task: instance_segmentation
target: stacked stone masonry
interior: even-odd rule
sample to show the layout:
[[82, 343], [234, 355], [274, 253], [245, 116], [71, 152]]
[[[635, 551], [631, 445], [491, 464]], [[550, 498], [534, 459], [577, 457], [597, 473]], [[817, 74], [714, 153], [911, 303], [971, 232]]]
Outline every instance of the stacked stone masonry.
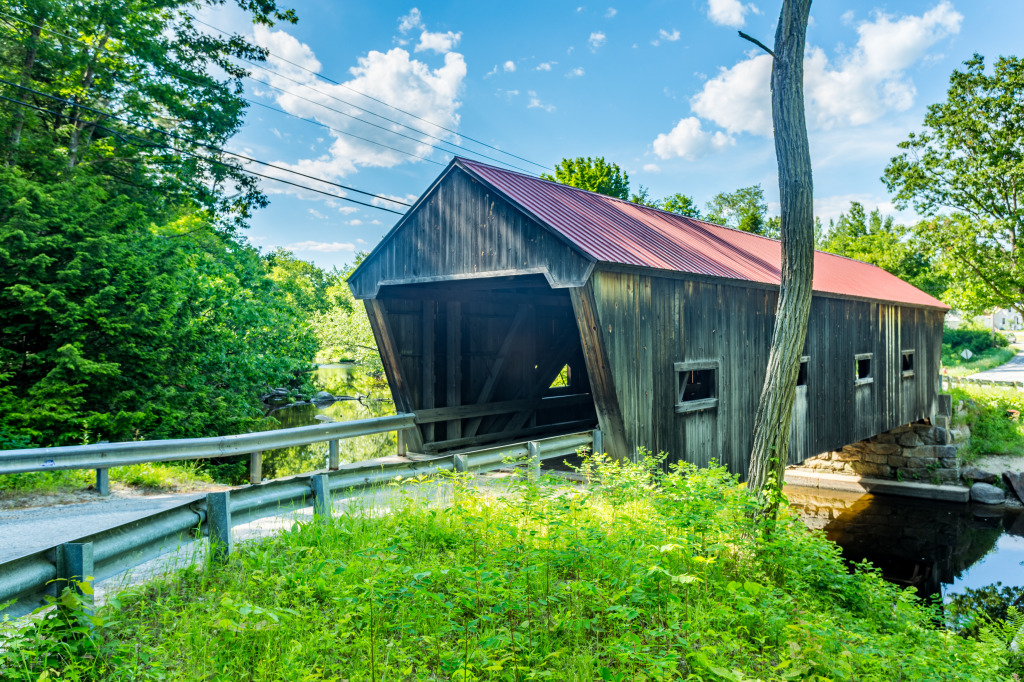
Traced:
[[827, 452], [806, 460], [800, 468], [822, 473], [832, 473], [940, 484], [959, 482], [962, 474], [958, 452], [966, 443], [971, 433], [966, 426], [948, 430], [928, 423], [914, 423], [897, 428], [869, 439], [848, 445], [837, 451]]

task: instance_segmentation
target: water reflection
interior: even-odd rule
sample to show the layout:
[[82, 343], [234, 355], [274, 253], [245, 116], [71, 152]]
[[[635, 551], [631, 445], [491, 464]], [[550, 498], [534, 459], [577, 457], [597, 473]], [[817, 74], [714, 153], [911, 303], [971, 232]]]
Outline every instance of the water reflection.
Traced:
[[[396, 414], [388, 387], [384, 378], [370, 375], [357, 366], [349, 364], [321, 365], [313, 378], [318, 390], [326, 391], [342, 399], [332, 403], [301, 405], [274, 410], [268, 418], [277, 424], [276, 428], [288, 428], [319, 424], [328, 421], [347, 421]], [[327, 462], [328, 446], [327, 442], [264, 452], [263, 474], [265, 478], [277, 478], [325, 468]], [[342, 463], [392, 455], [397, 451], [397, 438], [394, 432], [341, 440], [340, 445]]]
[[881, 569], [887, 580], [916, 588], [921, 596], [939, 598], [998, 581], [1011, 585], [1024, 584], [1021, 562], [1024, 558], [1024, 517], [1019, 510], [1006, 510], [976, 505], [933, 502], [892, 496], [849, 493], [786, 486], [786, 493], [793, 507], [811, 528], [819, 529], [840, 546], [849, 561], [868, 560]]

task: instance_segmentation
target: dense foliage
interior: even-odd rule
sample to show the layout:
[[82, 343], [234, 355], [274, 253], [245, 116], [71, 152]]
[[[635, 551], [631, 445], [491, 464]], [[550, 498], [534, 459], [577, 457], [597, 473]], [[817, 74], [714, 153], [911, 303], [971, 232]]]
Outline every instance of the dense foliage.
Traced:
[[541, 178], [625, 200], [629, 199], [629, 175], [616, 164], [607, 161], [602, 157], [578, 157], [573, 159], [564, 158], [555, 166], [555, 175], [541, 174]]
[[988, 72], [983, 57], [976, 54], [951, 76], [946, 100], [929, 106], [921, 133], [912, 133], [899, 147], [904, 151], [890, 161], [883, 178], [900, 208], [912, 205], [919, 214], [931, 218], [916, 227], [917, 234], [939, 250], [951, 284], [945, 300], [958, 309], [974, 313], [991, 307], [1012, 308], [1024, 312], [1024, 269], [1021, 264], [1021, 242], [1024, 212], [1018, 196], [1024, 168], [1024, 61], [1012, 56], [999, 58]]
[[8, 680], [36, 680], [45, 669], [61, 670], [66, 679], [280, 679], [284, 670], [291, 679], [528, 680], [991, 680], [1008, 678], [1013, 658], [1007, 647], [1013, 635], [1005, 626], [985, 626], [970, 640], [935, 627], [935, 612], [864, 565], [850, 572], [835, 545], [808, 531], [797, 518], [785, 513], [770, 529], [751, 518], [752, 499], [723, 469], [699, 470], [687, 465], [667, 475], [650, 459], [638, 465], [595, 462], [587, 470], [601, 480], [588, 491], [564, 482], [521, 486], [510, 494], [459, 485], [454, 496], [432, 506], [414, 486], [392, 487], [391, 515], [355, 509], [326, 524], [304, 524], [265, 542], [242, 545], [223, 569], [190, 568], [115, 596], [89, 622], [66, 592], [67, 609], [21, 623], [0, 652], [0, 671]]
[[[253, 209], [266, 203], [254, 180], [218, 148], [240, 127], [244, 116], [239, 59], [262, 60], [265, 52], [238, 36], [213, 37], [197, 30], [190, 13], [221, 0], [123, 4], [110, 0], [85, 3], [0, 0], [0, 85], [6, 98], [0, 109], [0, 279], [0, 434], [8, 443], [47, 445], [82, 442], [223, 434], [258, 428], [261, 395], [270, 386], [303, 387], [318, 344], [305, 318], [328, 307], [326, 274], [281, 252], [262, 257], [238, 235]], [[278, 9], [274, 0], [238, 0], [254, 22], [294, 21], [293, 13]]]
[[994, 387], [979, 385], [963, 384], [950, 389], [954, 405], [960, 408], [954, 420], [958, 424], [964, 424], [969, 427], [971, 436], [966, 449], [960, 453], [970, 461], [982, 455], [1024, 455], [1024, 423], [1020, 416], [1024, 411], [1024, 396], [1014, 388]]

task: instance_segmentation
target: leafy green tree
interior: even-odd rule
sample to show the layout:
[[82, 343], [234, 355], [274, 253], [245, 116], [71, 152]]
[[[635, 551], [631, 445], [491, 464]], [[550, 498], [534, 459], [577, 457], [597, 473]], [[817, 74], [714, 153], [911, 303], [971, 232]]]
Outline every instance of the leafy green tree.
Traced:
[[899, 209], [910, 206], [929, 219], [915, 227], [916, 234], [937, 251], [950, 283], [944, 300], [969, 312], [995, 306], [1024, 311], [1024, 278], [1020, 238], [1024, 227], [1024, 206], [1018, 194], [1024, 178], [1024, 62], [1016, 57], [999, 57], [991, 71], [986, 70], [983, 56], [976, 54], [952, 74], [946, 100], [929, 106], [924, 121], [924, 131], [912, 134], [898, 146], [904, 151], [891, 159], [883, 178]]
[[912, 229], [895, 223], [893, 216], [883, 216], [878, 208], [868, 214], [861, 203], [854, 201], [847, 212], [840, 215], [823, 237], [820, 246], [822, 250], [874, 264], [937, 297], [942, 296], [946, 288], [946, 280], [927, 251], [926, 244], [914, 236]]
[[664, 199], [661, 208], [666, 211], [676, 213], [681, 215], [698, 219], [702, 218], [701, 213], [695, 201], [690, 196], [680, 193], [676, 193]]
[[654, 199], [650, 196], [649, 188], [648, 188], [640, 184], [638, 191], [631, 194], [629, 200], [630, 202], [656, 209], [662, 208], [662, 202]]
[[621, 170], [617, 164], [608, 162], [602, 157], [578, 157], [574, 159], [565, 158], [555, 166], [555, 175], [541, 174], [541, 178], [586, 190], [596, 192], [628, 201], [630, 195], [628, 174]]
[[711, 222], [758, 234], [766, 235], [768, 231], [767, 205], [765, 199], [763, 190], [759, 184], [753, 186], [741, 188], [732, 193], [722, 192], [715, 196], [706, 206], [705, 219]]

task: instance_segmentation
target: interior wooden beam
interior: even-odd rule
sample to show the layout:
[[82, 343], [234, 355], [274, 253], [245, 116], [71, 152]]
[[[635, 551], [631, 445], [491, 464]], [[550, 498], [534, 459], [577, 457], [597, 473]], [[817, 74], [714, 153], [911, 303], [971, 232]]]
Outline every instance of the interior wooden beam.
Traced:
[[[528, 399], [536, 399], [546, 392], [563, 367], [571, 361], [572, 357], [580, 345], [579, 339], [572, 335], [566, 337], [548, 356], [546, 360], [538, 367], [533, 385], [529, 388]], [[512, 417], [506, 425], [504, 431], [520, 429], [529, 420], [534, 411], [529, 409], [520, 412]]]
[[592, 402], [592, 397], [589, 393], [537, 398], [505, 401], [476, 405], [467, 405], [418, 410], [414, 413], [417, 424], [428, 424], [455, 419], [466, 419], [475, 417], [518, 412], [524, 410], [539, 411], [543, 410], [570, 407]]
[[[519, 339], [520, 332], [524, 324], [531, 316], [531, 309], [530, 305], [520, 304], [499, 350], [491, 366], [480, 393], [475, 402], [479, 404], [487, 403], [492, 397], [499, 377], [506, 360]], [[475, 435], [482, 420], [478, 417], [471, 420], [465, 425], [463, 433], [468, 437]]]
[[[461, 301], [447, 301], [446, 306], [447, 313], [446, 330], [446, 387], [446, 406], [451, 407], [461, 405], [462, 359]], [[462, 437], [461, 420], [455, 419], [447, 422], [447, 439], [457, 439]]]
[[593, 278], [583, 287], [569, 289], [576, 316], [580, 337], [600, 426], [604, 436], [605, 449], [614, 457], [627, 458], [633, 454], [626, 438], [623, 418], [618, 401], [611, 367], [600, 327], [601, 323], [593, 290]]
[[506, 432], [482, 434], [469, 438], [452, 439], [428, 444], [425, 447], [427, 452], [432, 452], [463, 447], [481, 445], [507, 439], [511, 442], [520, 439], [549, 434], [554, 435], [560, 435], [579, 430], [586, 430], [593, 427], [595, 421], [591, 418], [522, 429], [515, 432]]
[[[421, 306], [422, 322], [421, 326], [422, 338], [421, 389], [422, 398], [420, 408], [425, 409], [435, 408], [435, 386], [436, 382], [435, 367], [435, 303], [431, 301], [423, 301]], [[434, 426], [431, 422], [423, 425], [422, 430], [424, 440], [431, 443], [434, 439]]]
[[[380, 301], [367, 298], [364, 303], [378, 347], [397, 411], [405, 413], [413, 413], [414, 409], [410, 385], [405, 375], [395, 337], [388, 320], [386, 309]], [[418, 427], [405, 430], [405, 438], [408, 449], [417, 452], [423, 452], [423, 437]]]

